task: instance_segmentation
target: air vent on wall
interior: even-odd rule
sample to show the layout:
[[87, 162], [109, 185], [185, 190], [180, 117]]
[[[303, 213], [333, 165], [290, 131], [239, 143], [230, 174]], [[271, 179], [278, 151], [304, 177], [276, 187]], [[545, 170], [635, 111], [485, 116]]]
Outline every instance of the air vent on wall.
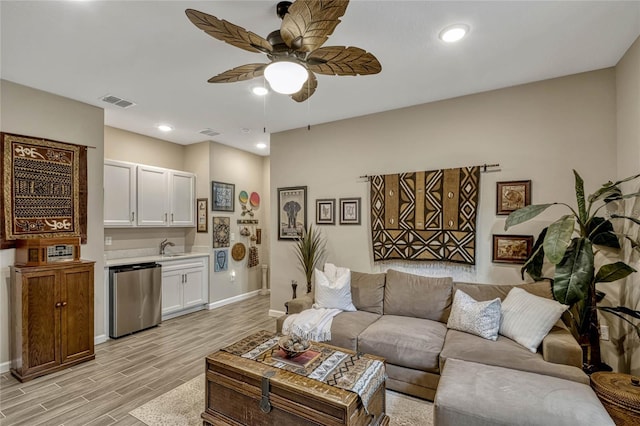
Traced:
[[208, 128], [201, 130], [199, 133], [212, 137], [219, 135], [221, 134], [210, 128]]
[[105, 102], [119, 107], [125, 109], [136, 105], [134, 102], [123, 99], [116, 96], [110, 95], [106, 95], [101, 98], [101, 100]]

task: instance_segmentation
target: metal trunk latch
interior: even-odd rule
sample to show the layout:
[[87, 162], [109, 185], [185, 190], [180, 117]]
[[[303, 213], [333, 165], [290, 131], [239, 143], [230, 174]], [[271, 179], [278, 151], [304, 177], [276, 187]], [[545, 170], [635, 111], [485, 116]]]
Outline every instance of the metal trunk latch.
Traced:
[[269, 379], [275, 375], [275, 371], [269, 371], [263, 374], [261, 384], [262, 396], [260, 401], [259, 406], [262, 412], [267, 413], [271, 411], [272, 407], [269, 400], [269, 394], [270, 386]]

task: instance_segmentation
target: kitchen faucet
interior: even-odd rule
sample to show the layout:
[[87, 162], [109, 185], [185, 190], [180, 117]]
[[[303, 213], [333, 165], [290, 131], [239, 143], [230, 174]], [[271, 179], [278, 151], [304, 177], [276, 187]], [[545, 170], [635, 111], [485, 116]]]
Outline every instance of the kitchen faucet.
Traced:
[[174, 246], [176, 245], [172, 242], [168, 241], [168, 239], [164, 239], [160, 244], [160, 255], [164, 255], [165, 253], [165, 248], [168, 246]]

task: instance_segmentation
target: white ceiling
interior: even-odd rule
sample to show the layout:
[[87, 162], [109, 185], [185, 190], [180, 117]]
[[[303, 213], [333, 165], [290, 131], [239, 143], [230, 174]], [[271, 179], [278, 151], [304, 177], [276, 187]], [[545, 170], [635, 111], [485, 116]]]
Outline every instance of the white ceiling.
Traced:
[[[341, 22], [325, 45], [357, 46], [373, 53], [382, 64], [382, 73], [371, 76], [343, 77], [318, 75], [318, 91], [306, 102], [298, 104], [285, 95], [272, 94], [260, 99], [249, 91], [258, 81], [221, 84], [207, 84], [207, 78], [244, 63], [268, 61], [265, 55], [247, 52], [212, 38], [190, 24], [183, 11], [190, 7], [219, 17], [264, 36], [281, 25], [274, 11], [277, 0], [245, 1], [1, 1], [0, 6], [1, 32], [1, 78], [105, 108], [105, 124], [184, 145], [212, 139], [198, 133], [206, 127], [222, 133], [213, 140], [266, 156], [269, 151], [255, 148], [257, 142], [268, 142], [270, 133], [540, 80], [613, 66], [640, 34], [640, 1], [388, 1], [352, 0]], [[461, 43], [448, 45], [438, 39], [439, 30], [453, 23], [465, 23], [471, 27], [470, 33]], [[99, 101], [107, 93], [136, 102], [137, 106], [124, 110]], [[173, 124], [175, 131], [165, 134], [154, 127], [161, 122]]]

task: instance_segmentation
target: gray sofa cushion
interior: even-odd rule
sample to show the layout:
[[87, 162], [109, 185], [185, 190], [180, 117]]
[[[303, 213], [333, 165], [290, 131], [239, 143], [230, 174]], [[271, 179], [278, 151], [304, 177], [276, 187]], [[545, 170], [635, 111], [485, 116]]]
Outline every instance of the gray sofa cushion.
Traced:
[[384, 357], [391, 364], [431, 372], [439, 372], [439, 354], [442, 349], [447, 328], [445, 324], [425, 319], [388, 315], [384, 315], [360, 334], [358, 341], [358, 350], [365, 353], [369, 353]]
[[386, 273], [375, 274], [363, 273], [351, 271], [351, 294], [353, 303], [358, 311], [365, 311], [381, 315], [383, 314], [383, 304]]
[[452, 301], [452, 277], [425, 277], [397, 271], [389, 269], [387, 273], [384, 295], [384, 314], [427, 319], [447, 323]]
[[500, 335], [495, 342], [463, 332], [454, 330], [449, 330], [446, 336], [443, 349], [440, 355], [441, 370], [443, 369], [447, 359], [452, 358], [524, 371], [546, 375], [588, 384], [589, 380], [588, 376], [579, 368], [572, 366], [557, 364], [545, 361], [540, 353], [534, 353], [512, 340]]
[[334, 317], [331, 327], [331, 335], [332, 339], [329, 343], [336, 346], [349, 349], [354, 351], [358, 351], [357, 343], [358, 335], [365, 329], [377, 320], [381, 316], [373, 313], [362, 311], [354, 312], [343, 312]]
[[469, 283], [455, 282], [453, 285], [453, 295], [457, 289], [459, 289], [476, 300], [479, 301], [486, 301], [498, 298], [504, 300], [512, 288], [517, 286], [517, 287], [525, 290], [532, 294], [543, 297], [552, 299], [551, 287], [549, 282], [539, 282], [516, 285], [501, 285], [487, 284]]

